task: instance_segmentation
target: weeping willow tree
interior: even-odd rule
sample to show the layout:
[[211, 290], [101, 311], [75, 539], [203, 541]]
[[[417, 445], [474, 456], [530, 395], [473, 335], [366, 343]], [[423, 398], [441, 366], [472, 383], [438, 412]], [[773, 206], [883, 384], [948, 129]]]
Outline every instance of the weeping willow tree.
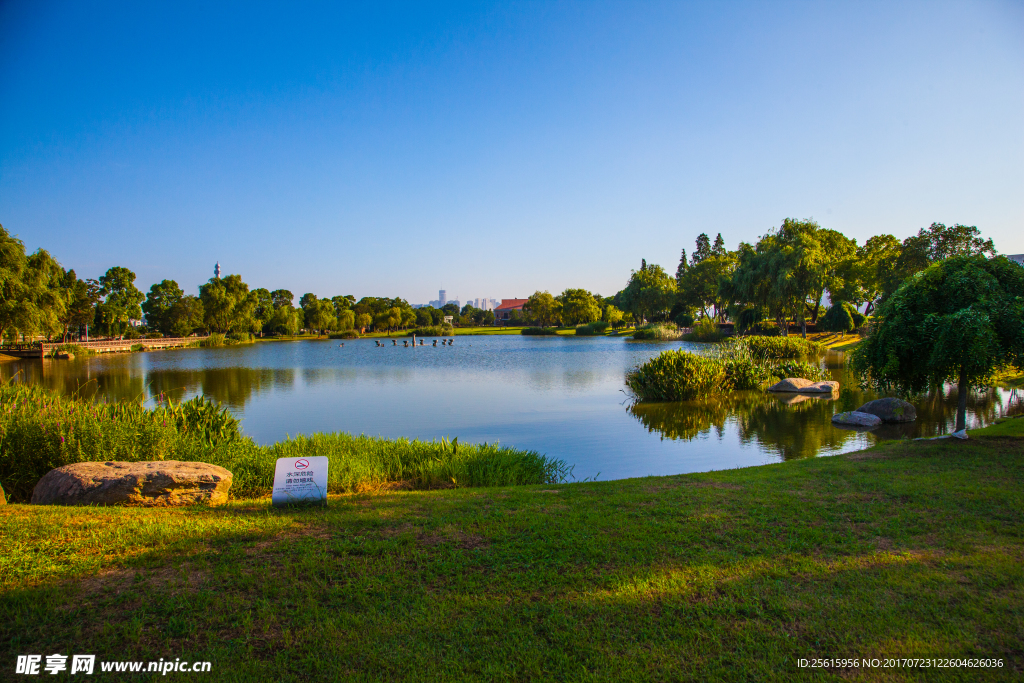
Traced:
[[881, 321], [873, 332], [853, 353], [853, 367], [869, 382], [879, 389], [907, 393], [919, 393], [949, 382], [958, 386], [957, 431], [966, 428], [966, 406], [969, 389], [990, 386], [992, 375], [1008, 365], [1022, 366], [1024, 359], [1024, 268], [1004, 257], [987, 258], [983, 255], [953, 257], [933, 264], [904, 283], [879, 307], [875, 317]]

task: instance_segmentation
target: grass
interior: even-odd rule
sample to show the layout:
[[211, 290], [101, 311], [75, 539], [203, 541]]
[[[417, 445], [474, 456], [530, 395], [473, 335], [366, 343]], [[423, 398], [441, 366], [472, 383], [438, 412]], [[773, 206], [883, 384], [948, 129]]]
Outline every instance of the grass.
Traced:
[[490, 444], [460, 444], [457, 439], [427, 442], [415, 440], [377, 438], [337, 433], [300, 436], [263, 447], [239, 434], [237, 420], [214, 403], [198, 398], [183, 404], [169, 403], [150, 411], [135, 403], [95, 403], [53, 393], [42, 388], [10, 383], [0, 385], [0, 481], [11, 500], [28, 501], [35, 484], [48, 470], [68, 464], [86, 461], [184, 460], [222, 465], [233, 473], [232, 496], [254, 497], [270, 493], [277, 459], [324, 455], [330, 459], [328, 491], [337, 493], [377, 489], [385, 487], [432, 488], [562, 482], [571, 474], [564, 462], [547, 458], [535, 452]]
[[[712, 473], [566, 485], [330, 496], [328, 508], [278, 511], [263, 501], [243, 501], [212, 509], [69, 508], [8, 505], [0, 510], [0, 661], [9, 673], [19, 653], [96, 653], [99, 660], [211, 660], [207, 681], [410, 680], [564, 681], [1019, 680], [1024, 670], [1024, 447], [1018, 439], [974, 437], [969, 442], [891, 442], [860, 453]], [[798, 658], [993, 657], [1004, 661], [998, 669], [798, 669]]]

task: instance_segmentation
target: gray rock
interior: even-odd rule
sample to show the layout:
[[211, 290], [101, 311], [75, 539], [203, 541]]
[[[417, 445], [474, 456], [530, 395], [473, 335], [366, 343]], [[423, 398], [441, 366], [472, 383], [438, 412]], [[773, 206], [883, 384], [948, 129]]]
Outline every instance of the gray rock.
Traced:
[[767, 391], [774, 392], [823, 394], [826, 393], [830, 394], [838, 390], [839, 386], [839, 382], [831, 381], [813, 382], [803, 378], [786, 378], [767, 389]]
[[226, 502], [233, 475], [224, 468], [206, 463], [175, 461], [129, 462], [109, 461], [76, 463], [51, 470], [35, 486], [31, 500], [32, 504], [83, 505], [174, 506], [201, 504], [216, 505]]
[[873, 414], [851, 411], [838, 413], [832, 416], [831, 420], [834, 425], [841, 426], [864, 427], [872, 428], [882, 424], [882, 420]]
[[870, 401], [855, 410], [856, 412], [867, 413], [877, 416], [884, 422], [890, 423], [911, 422], [916, 420], [916, 410], [913, 405], [906, 401], [891, 397]]

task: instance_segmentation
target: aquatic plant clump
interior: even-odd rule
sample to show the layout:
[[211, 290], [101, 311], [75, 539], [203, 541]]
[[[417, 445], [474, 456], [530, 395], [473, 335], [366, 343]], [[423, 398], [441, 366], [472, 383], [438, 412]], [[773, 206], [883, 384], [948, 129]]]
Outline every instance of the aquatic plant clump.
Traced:
[[625, 383], [634, 396], [640, 401], [682, 401], [740, 390], [757, 389], [786, 377], [802, 377], [816, 381], [824, 379], [826, 372], [819, 367], [805, 361], [788, 360], [778, 363], [756, 358], [740, 350], [727, 350], [716, 355], [702, 355], [680, 349], [667, 351], [626, 373]]
[[27, 502], [37, 481], [51, 469], [76, 462], [166, 460], [199, 461], [222, 466], [233, 472], [232, 496], [240, 497], [260, 496], [270, 493], [276, 460], [281, 457], [325, 455], [330, 459], [329, 492], [344, 492], [392, 486], [423, 488], [560, 483], [571, 474], [566, 462], [548, 458], [536, 452], [489, 444], [392, 440], [336, 433], [298, 437], [265, 447], [241, 435], [238, 421], [226, 408], [202, 396], [183, 403], [169, 402], [150, 410], [135, 402], [98, 403], [23, 384], [8, 383], [0, 385], [0, 481], [13, 501]]

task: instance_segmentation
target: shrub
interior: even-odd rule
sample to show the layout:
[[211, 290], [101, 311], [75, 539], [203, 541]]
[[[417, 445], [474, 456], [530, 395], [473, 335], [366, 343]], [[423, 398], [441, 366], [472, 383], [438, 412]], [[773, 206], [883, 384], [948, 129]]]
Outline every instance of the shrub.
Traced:
[[161, 333], [157, 332], [150, 332], [145, 335], [145, 339], [161, 339], [165, 336]]
[[413, 330], [408, 333], [409, 336], [414, 335], [421, 337], [442, 337], [455, 335], [455, 328], [449, 324], [436, 325], [418, 328]]
[[839, 302], [832, 305], [821, 319], [819, 325], [823, 331], [845, 334], [854, 330], [855, 326], [853, 318], [850, 312], [851, 307], [847, 304]]
[[345, 330], [347, 331], [337, 332], [329, 334], [329, 339], [355, 339], [359, 338], [358, 332], [354, 330]]
[[650, 323], [637, 329], [632, 338], [635, 340], [656, 340], [665, 341], [678, 340], [683, 335], [680, 331], [674, 324], [662, 323]]
[[253, 335], [247, 332], [230, 332], [226, 337], [225, 342], [226, 344], [235, 343], [248, 343], [254, 340]]
[[554, 328], [528, 327], [521, 330], [521, 334], [526, 335], [556, 335], [556, 331]]
[[596, 321], [588, 324], [576, 327], [575, 334], [579, 336], [592, 336], [604, 334], [611, 325], [605, 321]]
[[140, 338], [142, 336], [139, 332], [135, 327], [129, 325], [123, 334], [123, 338], [128, 340], [132, 340]]

